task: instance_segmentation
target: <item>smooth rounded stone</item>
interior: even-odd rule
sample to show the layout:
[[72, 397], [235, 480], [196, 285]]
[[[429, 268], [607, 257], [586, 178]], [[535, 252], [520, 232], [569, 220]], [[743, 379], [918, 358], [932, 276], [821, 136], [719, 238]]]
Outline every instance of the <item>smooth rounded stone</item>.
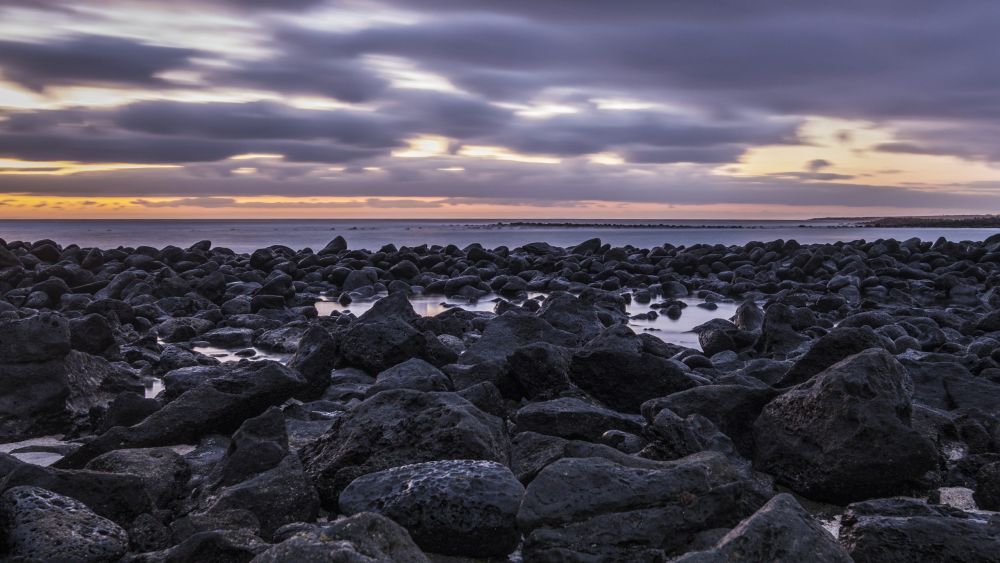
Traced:
[[757, 331], [762, 328], [764, 320], [764, 312], [753, 300], [747, 300], [740, 304], [734, 316], [733, 321], [738, 329], [748, 331]]
[[785, 493], [774, 497], [755, 513], [735, 527], [719, 540], [715, 546], [708, 550], [689, 553], [673, 561], [677, 563], [726, 563], [734, 561], [754, 561], [780, 563], [798, 563], [806, 561], [820, 563], [852, 563], [852, 559], [830, 534], [789, 494]]
[[299, 450], [305, 469], [319, 491], [321, 499], [326, 506], [335, 506], [341, 491], [357, 477], [393, 467], [443, 459], [468, 459], [507, 462], [509, 458], [509, 442], [504, 424], [499, 418], [486, 413], [455, 393], [435, 393], [398, 389], [385, 391], [365, 400], [339, 416], [325, 435]]
[[575, 334], [558, 329], [543, 319], [530, 315], [510, 311], [500, 315], [487, 323], [482, 335], [460, 358], [462, 364], [474, 364], [486, 362], [506, 360], [517, 348], [537, 342], [544, 342], [558, 346], [573, 347], [578, 343], [578, 338]]
[[211, 330], [214, 326], [213, 322], [203, 319], [192, 317], [178, 317], [168, 319], [157, 325], [155, 329], [159, 337], [165, 342], [173, 343], [191, 340]]
[[782, 387], [798, 385], [836, 363], [850, 356], [871, 348], [879, 348], [884, 347], [883, 341], [868, 327], [837, 327], [814, 342], [806, 353], [798, 358], [786, 374], [776, 385]]
[[663, 561], [684, 550], [690, 538], [703, 531], [733, 526], [762, 506], [774, 492], [756, 481], [746, 468], [735, 465], [720, 454], [706, 452], [671, 462], [655, 462], [655, 467], [639, 468], [625, 466], [602, 458], [564, 458], [549, 464], [528, 485], [517, 518], [526, 539], [522, 552], [526, 561]]
[[44, 362], [57, 359], [66, 355], [71, 350], [69, 323], [61, 314], [49, 312], [42, 312], [23, 319], [0, 321], [0, 361], [6, 363]]
[[515, 518], [525, 489], [507, 467], [496, 462], [465, 460], [443, 460], [398, 467], [360, 477], [343, 490], [339, 498], [340, 511], [348, 515], [368, 511], [383, 514], [405, 527], [418, 545], [424, 550], [441, 554], [474, 557], [503, 556], [513, 551], [519, 539]]
[[580, 439], [597, 442], [606, 430], [619, 430], [631, 433], [640, 433], [644, 422], [640, 416], [622, 413], [588, 403], [576, 398], [560, 398], [529, 404], [523, 407], [514, 415], [514, 421], [519, 433], [528, 431], [570, 439]]
[[82, 502], [39, 487], [19, 486], [6, 490], [0, 498], [0, 520], [3, 524], [5, 555], [21, 560], [54, 562], [65, 561], [101, 563], [118, 560], [128, 549], [128, 537], [125, 531], [115, 523], [94, 513]]
[[755, 467], [774, 475], [779, 482], [808, 498], [834, 503], [843, 503], [904, 492], [911, 484], [937, 465], [937, 454], [933, 444], [911, 426], [911, 382], [900, 364], [884, 349], [871, 349], [843, 360], [767, 404], [754, 424]]
[[292, 561], [306, 563], [382, 562], [389, 563], [427, 563], [428, 559], [414, 543], [406, 529], [383, 515], [368, 512], [338, 519], [327, 525], [291, 525], [278, 531], [277, 535], [288, 536], [254, 558], [250, 563], [283, 563]]
[[890, 498], [857, 503], [848, 506], [841, 521], [839, 540], [856, 563], [907, 563], [915, 561], [940, 561], [978, 563], [995, 562], [1000, 548], [1000, 517], [994, 514], [985, 515], [968, 513], [943, 505], [930, 505], [921, 500], [906, 498]]
[[651, 422], [663, 408], [669, 409], [681, 417], [686, 417], [696, 414], [703, 416], [716, 425], [719, 430], [731, 438], [738, 452], [745, 457], [752, 457], [754, 449], [753, 426], [749, 423], [758, 417], [764, 406], [777, 396], [779, 392], [769, 388], [753, 388], [740, 385], [707, 385], [690, 389], [648, 401], [642, 405], [641, 409], [645, 418]]
[[236, 364], [226, 364], [226, 374], [205, 381], [184, 393], [138, 424], [128, 428], [116, 427], [56, 463], [62, 467], [78, 467], [100, 454], [116, 449], [146, 447], [193, 443], [208, 433], [234, 431], [244, 420], [258, 415], [271, 406], [282, 403], [304, 387], [305, 383], [298, 373], [277, 362], [268, 360], [254, 361], [243, 360]]
[[648, 353], [637, 354], [610, 350], [581, 351], [573, 356], [569, 376], [573, 383], [609, 407], [622, 412], [638, 413], [640, 405], [647, 400], [667, 395], [697, 386], [698, 382], [670, 361]]
[[135, 449], [112, 451], [92, 459], [84, 468], [88, 470], [112, 473], [126, 473], [135, 475], [141, 478], [148, 493], [159, 507], [164, 507], [179, 497], [191, 474], [190, 468], [182, 456], [169, 448], [140, 448]]
[[375, 383], [370, 386], [366, 392], [366, 396], [372, 396], [383, 391], [393, 389], [411, 389], [419, 391], [454, 391], [454, 386], [449, 378], [434, 366], [419, 358], [412, 358], [404, 362], [396, 365], [378, 374]]

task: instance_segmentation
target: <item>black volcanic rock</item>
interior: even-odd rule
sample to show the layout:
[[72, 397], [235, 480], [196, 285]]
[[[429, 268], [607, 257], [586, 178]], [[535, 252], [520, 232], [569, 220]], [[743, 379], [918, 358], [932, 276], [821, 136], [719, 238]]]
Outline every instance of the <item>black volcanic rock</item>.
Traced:
[[725, 563], [733, 561], [765, 561], [779, 563], [796, 563], [806, 561], [821, 563], [850, 563], [854, 561], [827, 531], [811, 516], [802, 507], [791, 495], [786, 493], [775, 496], [755, 513], [730, 531], [710, 550], [689, 553], [675, 560], [676, 563]]
[[455, 393], [433, 393], [402, 389], [384, 391], [360, 403], [336, 419], [327, 433], [301, 450], [300, 454], [306, 471], [315, 484], [325, 505], [334, 506], [342, 490], [357, 477], [397, 466], [444, 459], [472, 459], [507, 463], [509, 456], [509, 440], [501, 420], [482, 411]]
[[774, 475], [778, 481], [800, 494], [818, 500], [842, 503], [905, 491], [908, 485], [936, 466], [937, 455], [932, 444], [911, 426], [911, 382], [897, 361], [883, 349], [871, 349], [843, 360], [767, 404], [754, 424], [755, 466]]
[[467, 557], [490, 557], [507, 555], [517, 546], [519, 535], [515, 519], [525, 489], [505, 465], [490, 461], [442, 460], [397, 467], [361, 476], [350, 483], [339, 496], [340, 511], [348, 515], [369, 511], [383, 514], [405, 527], [418, 545], [430, 552]]

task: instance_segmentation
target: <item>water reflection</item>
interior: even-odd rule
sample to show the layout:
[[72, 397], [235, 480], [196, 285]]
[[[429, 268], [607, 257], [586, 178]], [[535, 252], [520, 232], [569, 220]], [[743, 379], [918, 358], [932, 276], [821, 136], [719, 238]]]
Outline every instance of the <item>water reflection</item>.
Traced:
[[[636, 332], [646, 331], [667, 342], [701, 350], [697, 334], [690, 332], [693, 328], [710, 320], [720, 318], [729, 319], [735, 315], [738, 304], [730, 302], [718, 302], [714, 310], [697, 307], [705, 301], [698, 299], [689, 298], [680, 300], [687, 304], [678, 318], [672, 319], [660, 313], [655, 319], [632, 319], [629, 324]], [[425, 316], [434, 316], [457, 306], [469, 311], [493, 311], [499, 296], [489, 295], [475, 301], [459, 298], [451, 298], [438, 295], [416, 295], [409, 298], [416, 313]], [[359, 300], [345, 306], [334, 301], [322, 300], [315, 303], [319, 315], [326, 316], [335, 311], [347, 311], [359, 316], [368, 311], [381, 296], [377, 296], [371, 299]], [[653, 309], [652, 305], [662, 303], [662, 299], [650, 303], [642, 304], [632, 301], [627, 307], [627, 311], [630, 316], [647, 313]], [[534, 298], [545, 297], [540, 292], [528, 296]]]

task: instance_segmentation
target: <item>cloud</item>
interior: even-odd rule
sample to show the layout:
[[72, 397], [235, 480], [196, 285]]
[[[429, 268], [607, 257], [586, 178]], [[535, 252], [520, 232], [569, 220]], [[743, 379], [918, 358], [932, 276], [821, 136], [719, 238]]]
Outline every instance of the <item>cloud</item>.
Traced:
[[439, 208], [446, 204], [445, 200], [431, 201], [426, 200], [370, 198], [348, 201], [324, 201], [320, 200], [300, 201], [240, 201], [234, 198], [218, 197], [194, 197], [165, 200], [152, 201], [142, 198], [131, 200], [129, 204], [150, 208], [167, 208], [188, 207], [213, 208], [281, 209], [305, 209], [328, 208], [332, 209], [355, 208], [385, 208], [416, 209]]
[[4, 78], [31, 90], [42, 91], [51, 86], [103, 84], [152, 87], [169, 85], [158, 75], [163, 72], [187, 67], [191, 58], [198, 55], [196, 50], [150, 45], [127, 39], [95, 35], [78, 35], [49, 42], [37, 43], [10, 41], [0, 41], [0, 65]]

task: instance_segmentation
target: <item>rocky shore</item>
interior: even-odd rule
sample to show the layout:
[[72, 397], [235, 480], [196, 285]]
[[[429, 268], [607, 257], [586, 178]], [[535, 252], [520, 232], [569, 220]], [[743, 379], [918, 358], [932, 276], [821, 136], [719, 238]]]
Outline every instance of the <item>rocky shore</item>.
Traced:
[[[682, 561], [686, 563], [741, 561], [827, 562], [996, 561], [1000, 544], [1000, 447], [1000, 234], [981, 242], [886, 240], [806, 246], [784, 240], [735, 246], [614, 248], [595, 238], [568, 249], [537, 242], [517, 248], [437, 247], [351, 249], [340, 236], [318, 251], [274, 246], [243, 255], [204, 241], [187, 248], [81, 248], [48, 242], [0, 242], [0, 443], [21, 442], [0, 455], [0, 557], [14, 561], [235, 562]], [[641, 305], [643, 318], [683, 318], [688, 306], [712, 310], [720, 303], [738, 303], [735, 315], [698, 325], [699, 348], [689, 348], [629, 327], [630, 311]], [[409, 295], [496, 301], [491, 312], [452, 307], [434, 316], [420, 316], [410, 305]], [[316, 312], [319, 300], [350, 304], [374, 301], [362, 314]], [[206, 349], [223, 349], [241, 360], [221, 362]], [[54, 464], [28, 463], [42, 453]]]

